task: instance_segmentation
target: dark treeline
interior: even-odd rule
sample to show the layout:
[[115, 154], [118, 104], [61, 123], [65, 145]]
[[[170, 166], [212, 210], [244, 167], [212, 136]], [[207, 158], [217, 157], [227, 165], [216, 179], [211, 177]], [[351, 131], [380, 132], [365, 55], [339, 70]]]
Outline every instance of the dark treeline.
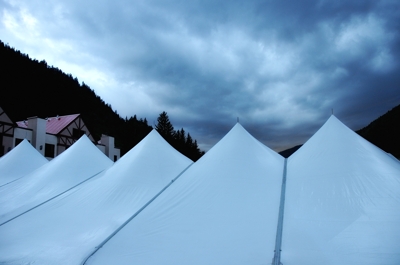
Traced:
[[[1, 66], [0, 75], [0, 105], [14, 122], [25, 119], [29, 117], [36, 116], [43, 118], [60, 115], [66, 115], [80, 113], [85, 123], [93, 136], [95, 140], [99, 140], [102, 134], [109, 135], [115, 137], [115, 143], [121, 150], [121, 155], [123, 155], [144, 138], [152, 129], [148, 124], [146, 118], [137, 118], [136, 116], [123, 118], [107, 104], [88, 86], [84, 83], [80, 84], [77, 78], [75, 78], [70, 74], [63, 73], [60, 69], [48, 65], [45, 60], [41, 61], [31, 59], [28, 55], [23, 54], [0, 41], [0, 62]], [[183, 152], [186, 156], [190, 156]]]
[[176, 149], [194, 161], [198, 160], [204, 153], [199, 148], [196, 140], [193, 140], [190, 134], [185, 132], [183, 128], [179, 130], [175, 130], [169, 119], [169, 118], [166, 112], [164, 112], [159, 115], [155, 128], [165, 140], [169, 143]]

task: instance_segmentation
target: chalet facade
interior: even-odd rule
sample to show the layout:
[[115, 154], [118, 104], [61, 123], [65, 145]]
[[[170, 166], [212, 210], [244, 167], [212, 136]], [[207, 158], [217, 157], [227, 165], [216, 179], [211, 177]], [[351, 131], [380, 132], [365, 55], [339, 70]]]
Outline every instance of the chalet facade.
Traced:
[[52, 159], [63, 152], [80, 138], [84, 134], [104, 153], [113, 161], [117, 161], [120, 157], [120, 150], [114, 146], [114, 138], [112, 137], [103, 135], [100, 141], [96, 143], [79, 114], [60, 116], [43, 119], [36, 117], [31, 117], [26, 120], [13, 123], [0, 107], [0, 155], [1, 156], [5, 154], [17, 145], [25, 138], [43, 155], [48, 159]]
[[6, 114], [0, 106], [0, 144], [1, 142], [0, 149], [0, 157], [11, 150], [14, 146], [13, 143], [14, 131], [15, 125]]

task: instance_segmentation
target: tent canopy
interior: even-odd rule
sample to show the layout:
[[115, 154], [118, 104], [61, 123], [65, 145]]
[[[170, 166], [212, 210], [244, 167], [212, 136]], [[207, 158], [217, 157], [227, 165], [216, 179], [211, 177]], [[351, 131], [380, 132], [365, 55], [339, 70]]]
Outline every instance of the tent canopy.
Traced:
[[365, 140], [340, 122], [333, 114], [315, 135], [288, 159], [285, 212], [283, 230], [282, 263], [286, 265], [319, 264], [400, 264], [400, 163], [378, 148]]
[[[240, 124], [236, 124], [225, 137], [194, 164], [171, 147], [154, 130], [115, 164], [89, 180], [56, 198], [0, 227], [0, 264], [81, 264], [86, 260], [86, 264], [271, 264], [274, 254], [278, 223], [279, 207], [284, 197], [283, 220], [283, 231], [280, 262], [285, 265], [320, 264], [340, 265], [345, 264], [400, 264], [400, 162], [365, 140], [341, 123], [334, 115], [317, 132], [287, 160], [252, 137]], [[78, 163], [80, 168], [69, 175], [72, 179], [92, 167], [89, 162], [76, 161], [78, 154], [67, 154], [58, 163], [56, 159], [32, 173], [4, 187], [13, 187], [14, 183], [29, 183], [24, 188], [35, 187], [51, 176], [58, 176], [55, 187], [67, 181], [62, 173]], [[0, 189], [0, 208], [5, 207], [4, 190]]]
[[6, 261], [27, 263], [32, 262], [40, 264], [79, 264], [105, 239], [134, 214], [173, 179], [193, 162], [172, 148], [154, 129], [150, 134], [111, 167], [93, 178], [64, 194], [0, 227], [0, 251], [5, 254], [0, 255], [0, 263]]
[[228, 134], [179, 178], [172, 185], [88, 260], [87, 264], [253, 264], [267, 264], [272, 260], [274, 247], [284, 158], [262, 144], [250, 135], [240, 124], [236, 124]]
[[48, 160], [44, 157], [25, 139], [20, 143], [8, 153], [0, 158], [0, 186], [2, 186], [24, 176], [38, 168], [48, 163]]
[[46, 164], [29, 174], [11, 183], [0, 188], [0, 224], [62, 193], [111, 166], [114, 163], [108, 158], [90, 141], [85, 134], [80, 139], [64, 152]]

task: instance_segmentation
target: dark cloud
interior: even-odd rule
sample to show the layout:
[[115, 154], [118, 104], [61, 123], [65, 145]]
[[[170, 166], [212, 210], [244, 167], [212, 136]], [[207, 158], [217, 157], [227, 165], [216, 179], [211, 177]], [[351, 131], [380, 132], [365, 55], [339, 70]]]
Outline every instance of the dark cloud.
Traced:
[[0, 3], [3, 13], [0, 33], [4, 41], [14, 43], [17, 48], [72, 73], [93, 88], [123, 116], [137, 115], [147, 118], [151, 124], [162, 111], [167, 111], [175, 127], [189, 131], [202, 147], [208, 149], [234, 125], [238, 116], [242, 124], [259, 140], [277, 150], [303, 143], [324, 123], [334, 108], [335, 115], [353, 129], [359, 129], [391, 108], [400, 103], [400, 79], [398, 75], [400, 68], [400, 18], [398, 1], [341, 1], [313, 0], [300, 1], [187, 1], [104, 1], [85, 1], [29, 2], [7, 1]]

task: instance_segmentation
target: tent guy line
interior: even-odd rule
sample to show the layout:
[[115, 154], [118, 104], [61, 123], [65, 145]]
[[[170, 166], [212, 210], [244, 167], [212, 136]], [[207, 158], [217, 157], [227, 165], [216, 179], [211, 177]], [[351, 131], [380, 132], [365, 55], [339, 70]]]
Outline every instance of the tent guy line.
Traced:
[[134, 218], [141, 212], [151, 203], [161, 194], [179, 178], [184, 172], [191, 167], [194, 163], [192, 163], [184, 169], [180, 174], [173, 179], [158, 193], [151, 199], [141, 208], [129, 218], [119, 227], [110, 235], [102, 242], [98, 245], [92, 253], [85, 258], [82, 264], [83, 265], [85, 265], [88, 260], [113, 237], [121, 230]]
[[101, 171], [97, 173], [83, 181], [68, 189], [52, 197], [37, 205], [15, 216], [0, 224], [0, 226], [1, 226], [23, 215], [41, 206], [58, 197], [64, 194], [82, 184], [93, 178], [98, 175], [104, 171]]

